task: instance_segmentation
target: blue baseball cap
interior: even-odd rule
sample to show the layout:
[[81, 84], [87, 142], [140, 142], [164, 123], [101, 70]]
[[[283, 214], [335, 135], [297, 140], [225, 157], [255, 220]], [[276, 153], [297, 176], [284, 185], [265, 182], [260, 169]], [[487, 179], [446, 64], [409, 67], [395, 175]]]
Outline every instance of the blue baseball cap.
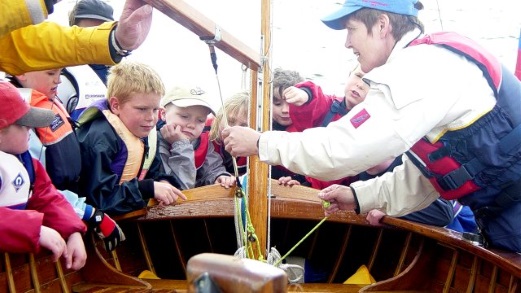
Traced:
[[321, 19], [324, 24], [333, 29], [338, 30], [346, 29], [343, 20], [345, 17], [363, 8], [370, 8], [404, 15], [417, 16], [419, 11], [414, 6], [419, 0], [346, 0], [345, 2], [339, 10]]

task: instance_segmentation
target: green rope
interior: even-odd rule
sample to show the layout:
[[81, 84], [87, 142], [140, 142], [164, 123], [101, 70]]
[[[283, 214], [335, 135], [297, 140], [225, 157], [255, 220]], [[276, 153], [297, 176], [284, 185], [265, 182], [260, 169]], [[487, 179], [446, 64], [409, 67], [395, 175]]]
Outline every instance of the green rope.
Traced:
[[283, 260], [305, 240], [323, 223], [327, 220], [328, 217], [325, 217], [317, 224], [296, 244], [283, 256], [277, 261], [273, 264], [276, 268], [281, 262]]
[[[257, 243], [257, 250], [259, 257], [259, 261], [264, 261], [261, 248], [258, 244], [259, 243], [258, 238], [255, 232], [255, 228], [253, 226], [248, 208], [248, 200], [241, 187], [237, 187], [235, 199], [236, 210], [238, 214], [238, 218], [240, 230], [242, 237], [242, 243], [245, 248], [246, 256], [247, 258], [252, 259], [254, 258], [254, 254], [253, 243]], [[243, 198], [244, 202], [246, 218], [246, 230], [243, 224], [242, 213], [242, 208], [240, 205], [238, 198]], [[254, 240], [249, 241], [251, 237]]]

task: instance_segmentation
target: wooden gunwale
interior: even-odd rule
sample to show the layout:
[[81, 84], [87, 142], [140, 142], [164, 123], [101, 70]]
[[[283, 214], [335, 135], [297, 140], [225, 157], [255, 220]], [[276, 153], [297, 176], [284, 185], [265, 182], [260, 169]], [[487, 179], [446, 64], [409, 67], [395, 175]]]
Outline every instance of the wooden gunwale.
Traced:
[[[224, 189], [218, 186], [207, 186], [190, 190], [189, 200], [179, 205], [166, 207], [150, 206], [147, 214], [136, 219], [138, 221], [158, 220], [162, 219], [175, 218], [212, 216], [221, 217], [233, 217], [233, 191]], [[515, 276], [521, 276], [521, 255], [493, 249], [487, 249], [473, 244], [463, 239], [460, 233], [443, 228], [420, 224], [389, 217], [385, 217], [382, 222], [391, 227], [402, 228], [435, 240], [448, 246], [464, 250], [490, 262], [499, 265], [502, 269]], [[323, 218], [323, 211], [319, 200], [316, 196], [317, 190], [300, 186], [285, 187], [272, 182], [271, 217], [276, 218], [301, 219], [319, 220]], [[341, 212], [329, 218], [328, 222], [349, 223], [360, 225], [368, 225], [364, 217], [351, 212]], [[404, 243], [404, 251], [406, 251], [410, 239]], [[204, 206], [205, 213], [195, 212]], [[405, 252], [399, 258], [404, 258]]]
[[[454, 245], [445, 243], [444, 238], [456, 238], [451, 231], [446, 230], [392, 218], [386, 218], [384, 222], [391, 223], [398, 228], [388, 226], [374, 229], [381, 229], [377, 233], [379, 239], [388, 230], [404, 229], [412, 232], [405, 231], [403, 248], [399, 257], [392, 277], [381, 280], [377, 283], [369, 286], [360, 286], [336, 284], [306, 284], [288, 287], [288, 292], [369, 292], [373, 291], [384, 292], [403, 292], [411, 290], [420, 291], [438, 292], [429, 283], [429, 270], [436, 261], [437, 255], [435, 251], [440, 248], [451, 251], [452, 261], [448, 273], [443, 273], [447, 278], [444, 283], [444, 288], [441, 292], [518, 292], [520, 276], [519, 274], [504, 275], [508, 270], [509, 265], [516, 267], [520, 264], [513, 259], [506, 259], [502, 256], [511, 254], [496, 254], [480, 247], [473, 248], [485, 251], [485, 258], [474, 254], [469, 269], [469, 276], [464, 279], [465, 283], [453, 286], [457, 281], [455, 273], [458, 269], [460, 252], [468, 251], [473, 245], [458, 239], [454, 239]], [[127, 292], [130, 288], [134, 291], [152, 292], [156, 290], [163, 292], [182, 292], [186, 285], [186, 280], [139, 280], [118, 271], [102, 259], [97, 259], [93, 256], [100, 256], [97, 245], [95, 250], [89, 247], [89, 263], [81, 272], [83, 282], [78, 283], [69, 281], [71, 277], [70, 272], [63, 274], [58, 273], [57, 279], [61, 284], [61, 292], [68, 292], [63, 289], [63, 283], [73, 287], [73, 292], [104, 292], [108, 288]], [[276, 193], [272, 205], [283, 203], [287, 206], [299, 207], [303, 204], [311, 206], [317, 210], [317, 215], [311, 215], [311, 220], [319, 219], [318, 214], [321, 210], [321, 205], [313, 200], [307, 201], [300, 199], [285, 199], [282, 193]], [[363, 217], [346, 213], [343, 217], [339, 217], [335, 222], [348, 224], [344, 238], [350, 238], [350, 232], [355, 225], [360, 226]], [[486, 291], [483, 291], [483, 285], [476, 287], [476, 281], [481, 265], [485, 260], [493, 266], [487, 279]], [[410, 250], [411, 234], [424, 236], [420, 246]], [[334, 268], [328, 278], [330, 282], [334, 280], [342, 261], [337, 259]], [[387, 255], [380, 255], [382, 246], [374, 245], [372, 249], [374, 254], [373, 258], [383, 258]], [[144, 218], [128, 219], [138, 225], [148, 221]], [[405, 253], [409, 256], [415, 255], [414, 260], [405, 262]], [[344, 253], [350, 241], [346, 240], [342, 246]], [[178, 254], [183, 257], [182, 247], [177, 247]], [[168, 217], [163, 219], [154, 219], [155, 221], [176, 219], [173, 217]], [[41, 286], [47, 287], [51, 284], [47, 279]], [[503, 275], [502, 280], [498, 279], [500, 271]], [[6, 267], [6, 272], [9, 276], [10, 267]], [[230, 205], [232, 199], [225, 198]], [[293, 187], [291, 193], [298, 192]], [[369, 257], [368, 263], [374, 261]], [[399, 268], [406, 263], [403, 270]], [[174, 227], [172, 220], [169, 224]], [[222, 203], [221, 199], [215, 199]], [[380, 243], [377, 239], [374, 243]]]
[[[473, 261], [469, 269], [468, 283], [465, 283], [465, 291], [471, 291], [475, 288], [481, 264], [485, 261], [493, 265], [487, 291], [493, 292], [497, 286], [499, 281], [497, 277], [499, 271], [511, 274], [509, 288], [518, 288], [518, 283], [521, 276], [521, 256], [514, 253], [509, 253], [496, 250], [488, 250], [463, 240], [461, 234], [450, 230], [406, 221], [386, 216], [383, 221], [386, 226], [379, 229], [378, 235], [379, 240], [387, 229], [404, 229], [408, 231], [403, 241], [403, 247], [400, 252], [392, 278], [378, 282], [378, 286], [372, 287], [364, 287], [364, 291], [396, 290], [405, 288], [403, 284], [406, 280], [412, 284], [420, 284], [429, 282], [418, 277], [418, 272], [423, 270], [436, 260], [430, 259], [429, 254], [434, 254], [434, 247], [442, 247], [446, 250], [451, 251], [452, 259], [446, 279], [442, 281], [447, 292], [455, 289], [450, 285], [456, 281], [456, 270], [461, 270], [458, 256], [460, 251], [473, 254]], [[320, 201], [316, 196], [317, 190], [299, 186], [289, 188], [273, 184], [271, 203], [271, 219], [278, 219], [309, 220], [317, 222], [324, 217]], [[349, 242], [350, 234], [353, 225], [362, 226], [369, 226], [363, 216], [348, 212], [341, 212], [329, 218], [327, 222], [342, 223], [348, 223], [341, 250], [338, 257], [328, 278], [329, 282], [335, 280], [338, 269], [342, 262], [343, 254]], [[197, 195], [197, 188], [190, 191], [192, 195], [188, 201], [168, 209], [176, 210], [170, 217], [167, 212], [160, 216], [153, 210], [159, 207], [152, 206], [148, 208], [148, 215], [134, 220], [139, 222], [152, 220], [188, 218], [202, 216], [182, 212], [182, 208], [197, 209], [203, 203], [203, 199]], [[233, 207], [233, 192], [225, 191], [220, 197], [214, 196], [210, 203], [206, 201], [206, 206], [223, 205]], [[415, 248], [411, 251], [411, 241], [414, 235], [425, 236], [428, 244], [427, 248]], [[234, 212], [232, 207], [223, 212], [223, 206], [216, 212], [206, 211], [219, 217], [232, 217]], [[378, 239], [373, 246], [374, 255], [369, 260], [369, 267], [375, 259], [382, 257], [375, 255], [380, 253], [380, 245]], [[405, 262], [406, 258], [412, 254], [418, 255], [413, 262]], [[218, 186], [205, 187], [206, 194], [212, 189], [223, 189]]]
[[460, 233], [444, 228], [425, 225], [402, 220], [390, 217], [384, 217], [383, 223], [413, 231], [418, 234], [426, 236], [441, 243], [467, 251], [483, 259], [485, 259], [493, 263], [501, 264], [501, 267], [508, 272], [516, 276], [521, 276], [521, 255], [516, 253], [503, 251], [496, 249], [486, 249], [480, 246], [475, 245], [464, 239]]
[[[114, 217], [118, 222], [127, 219], [135, 219], [139, 221], [146, 221], [171, 218], [200, 217], [228, 217], [234, 215], [234, 189], [225, 189], [217, 185], [211, 185], [183, 191], [189, 200], [182, 201], [175, 205], [167, 206], [158, 205], [154, 200], [151, 200], [148, 207], [144, 209], [120, 216]], [[316, 196], [318, 191], [314, 189], [300, 186], [288, 187], [278, 185], [277, 181], [270, 179], [272, 186], [271, 211], [270, 217], [275, 218], [313, 219], [320, 220], [324, 217], [320, 199]], [[368, 225], [364, 217], [357, 215], [353, 212], [342, 211], [328, 218], [328, 221], [339, 222], [343, 222], [347, 221], [363, 225]]]

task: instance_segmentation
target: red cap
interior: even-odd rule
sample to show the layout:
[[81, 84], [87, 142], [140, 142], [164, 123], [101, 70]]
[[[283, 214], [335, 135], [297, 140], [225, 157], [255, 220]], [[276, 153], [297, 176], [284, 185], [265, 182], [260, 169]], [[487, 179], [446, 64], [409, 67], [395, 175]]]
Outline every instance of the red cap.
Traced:
[[4, 128], [13, 124], [16, 124], [31, 127], [45, 127], [50, 125], [54, 118], [54, 113], [50, 110], [43, 109], [32, 107], [24, 101], [17, 88], [14, 87], [11, 83], [4, 81], [0, 81], [0, 129]]

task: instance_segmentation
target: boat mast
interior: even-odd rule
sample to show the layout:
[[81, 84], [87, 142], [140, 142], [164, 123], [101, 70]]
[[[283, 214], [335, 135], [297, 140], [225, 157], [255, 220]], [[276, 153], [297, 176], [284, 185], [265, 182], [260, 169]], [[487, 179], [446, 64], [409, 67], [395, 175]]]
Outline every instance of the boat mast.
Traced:
[[[203, 39], [207, 40], [216, 39], [219, 33], [219, 40], [215, 42], [215, 46], [243, 64], [251, 70], [251, 81], [250, 124], [253, 128], [259, 131], [269, 130], [271, 122], [270, 116], [271, 76], [270, 64], [271, 20], [270, 0], [261, 0], [261, 29], [262, 51], [260, 55], [243, 43], [219, 27], [212, 21], [182, 0], [144, 0], [148, 3]], [[260, 249], [254, 249], [255, 259], [266, 259], [268, 208], [268, 201], [269, 165], [260, 162], [258, 156], [250, 157], [248, 188], [249, 194], [249, 211], [258, 243], [252, 243], [255, 247], [257, 244]], [[259, 250], [262, 255], [257, 255]]]
[[[250, 110], [250, 124], [255, 129], [259, 131], [266, 131], [270, 129], [271, 121], [270, 117], [271, 75], [271, 13], [270, 0], [262, 0], [261, 3], [261, 59], [261, 71], [259, 72], [262, 77], [259, 79], [256, 72], [252, 71], [252, 81], [259, 81], [256, 83], [252, 83]], [[259, 251], [254, 249], [255, 259], [266, 259], [268, 250], [267, 243], [269, 214], [268, 216], [269, 193], [269, 165], [260, 162], [258, 155], [249, 157], [249, 177], [248, 184], [249, 208], [252, 224], [255, 229], [258, 243], [253, 245], [259, 245], [262, 255], [256, 255]]]

